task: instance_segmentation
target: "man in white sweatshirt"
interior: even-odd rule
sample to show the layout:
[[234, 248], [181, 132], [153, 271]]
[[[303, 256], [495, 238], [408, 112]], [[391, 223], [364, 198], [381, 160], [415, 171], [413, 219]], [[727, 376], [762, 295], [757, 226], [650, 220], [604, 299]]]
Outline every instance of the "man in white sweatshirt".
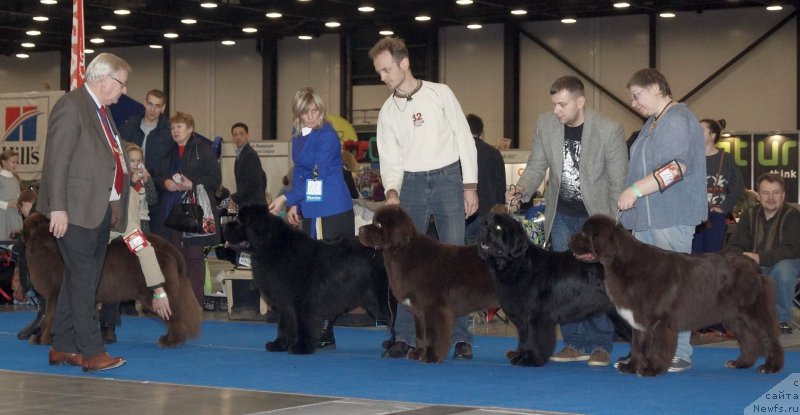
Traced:
[[[409, 214], [419, 232], [426, 233], [430, 218], [433, 218], [439, 238], [443, 242], [462, 245], [464, 241], [465, 219], [475, 213], [478, 207], [477, 184], [477, 157], [475, 144], [464, 114], [458, 101], [447, 85], [415, 79], [411, 72], [407, 48], [400, 38], [386, 37], [377, 42], [369, 52], [376, 71], [392, 92], [380, 110], [377, 128], [377, 139], [381, 175], [386, 194], [386, 204], [400, 204]], [[415, 346], [415, 332], [413, 316], [402, 306], [398, 306], [395, 327], [396, 342], [384, 353], [384, 357], [398, 358], [406, 356], [408, 351]], [[453, 339], [456, 359], [472, 359], [472, 337], [467, 328], [467, 316], [457, 317]]]

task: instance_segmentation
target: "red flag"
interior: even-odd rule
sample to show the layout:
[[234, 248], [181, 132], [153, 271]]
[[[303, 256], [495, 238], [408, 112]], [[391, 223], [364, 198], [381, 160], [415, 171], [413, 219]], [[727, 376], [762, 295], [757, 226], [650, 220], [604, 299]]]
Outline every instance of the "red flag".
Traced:
[[73, 24], [71, 38], [70, 84], [70, 90], [74, 90], [82, 85], [84, 81], [85, 65], [85, 46], [84, 25], [83, 0], [73, 0]]

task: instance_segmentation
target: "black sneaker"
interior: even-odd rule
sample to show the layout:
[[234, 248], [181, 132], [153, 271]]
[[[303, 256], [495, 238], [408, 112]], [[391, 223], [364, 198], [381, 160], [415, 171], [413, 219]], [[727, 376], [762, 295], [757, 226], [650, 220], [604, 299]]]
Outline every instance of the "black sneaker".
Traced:
[[792, 334], [793, 330], [791, 326], [790, 326], [788, 322], [780, 322], [778, 326], [781, 333], [782, 334]]
[[317, 343], [317, 348], [335, 347], [335, 339], [333, 329], [333, 325], [330, 320], [324, 319], [322, 322], [322, 326], [320, 332], [320, 337]]
[[390, 348], [383, 352], [382, 357], [387, 358], [404, 358], [408, 355], [408, 351], [413, 348], [404, 342], [400, 341], [396, 341]]

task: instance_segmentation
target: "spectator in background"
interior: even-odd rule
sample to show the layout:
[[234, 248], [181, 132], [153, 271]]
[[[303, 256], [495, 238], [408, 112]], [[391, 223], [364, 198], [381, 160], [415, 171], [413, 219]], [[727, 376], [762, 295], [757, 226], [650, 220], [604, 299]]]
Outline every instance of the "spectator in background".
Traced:
[[495, 204], [505, 204], [505, 165], [500, 151], [488, 144], [483, 139], [484, 125], [482, 119], [474, 114], [467, 114], [466, 119], [475, 142], [477, 152], [478, 180], [477, 192], [479, 203], [478, 211], [466, 219], [465, 234], [465, 242], [470, 245], [475, 245], [478, 230], [486, 215]]
[[260, 158], [258, 154], [249, 143], [249, 129], [246, 124], [239, 122], [233, 125], [231, 129], [231, 135], [236, 147], [236, 159], [234, 167], [234, 171], [236, 186], [236, 192], [230, 195], [228, 206], [229, 211], [236, 211], [238, 206], [250, 204], [266, 204], [266, 197], [267, 177], [262, 167]]
[[705, 143], [708, 207], [708, 218], [697, 227], [692, 244], [692, 253], [706, 253], [721, 251], [727, 230], [726, 219], [736, 205], [743, 196], [744, 190], [744, 182], [740, 171], [731, 155], [717, 148], [715, 144], [719, 141], [721, 132], [725, 125], [725, 120], [702, 119], [700, 123], [705, 139]]
[[0, 240], [10, 240], [12, 232], [22, 228], [22, 222], [17, 203], [18, 196], [20, 195], [20, 180], [16, 173], [18, 160], [18, 153], [13, 150], [9, 149], [0, 153]]
[[[635, 237], [642, 242], [675, 252], [690, 253], [695, 227], [706, 218], [708, 210], [703, 132], [695, 114], [684, 104], [674, 102], [669, 84], [663, 74], [651, 67], [634, 73], [626, 87], [630, 93], [632, 102], [638, 104], [649, 117], [643, 126], [631, 149], [631, 156], [625, 189], [619, 196], [618, 209], [623, 212], [620, 219], [624, 227], [632, 230]], [[678, 334], [677, 348], [668, 372], [680, 372], [691, 368], [692, 347], [690, 343], [691, 331], [683, 331]]]
[[776, 291], [776, 312], [781, 333], [790, 334], [794, 331], [791, 326], [793, 301], [795, 296], [795, 289], [800, 272], [800, 212], [785, 201], [785, 180], [778, 174], [766, 173], [759, 176], [756, 183], [759, 197], [759, 205], [743, 212], [737, 225], [724, 250], [726, 252], [740, 253], [749, 257], [759, 264], [763, 273], [773, 279]]
[[[268, 206], [271, 214], [277, 214], [288, 204], [287, 218], [290, 223], [298, 227], [302, 222], [302, 228], [310, 237], [320, 240], [325, 239], [329, 240], [342, 236], [352, 237], [355, 227], [353, 205], [350, 193], [344, 179], [341, 146], [338, 136], [330, 124], [325, 121], [326, 106], [319, 94], [312, 87], [305, 87], [296, 92], [292, 106], [293, 118], [292, 159], [294, 163], [293, 185], [289, 191], [279, 196]], [[336, 345], [333, 330], [334, 316], [324, 316], [318, 348]]]
[[[140, 116], [134, 116], [128, 119], [120, 128], [121, 138], [137, 145], [142, 149], [144, 156], [144, 166], [148, 172], [155, 173], [159, 167], [162, 159], [171, 148], [172, 142], [169, 119], [165, 113], [166, 105], [166, 97], [163, 91], [154, 89], [147, 92], [144, 103], [144, 114]], [[161, 191], [158, 188], [155, 201], [148, 198], [151, 230], [158, 235], [168, 239], [169, 230], [162, 225], [165, 219], [162, 214], [163, 208], [160, 207]]]
[[[155, 186], [163, 191], [163, 208], [162, 215], [165, 219], [174, 206], [180, 203], [184, 192], [194, 190], [198, 184], [202, 184], [215, 216], [215, 223], [219, 224], [218, 211], [212, 207], [217, 206], [215, 191], [221, 183], [221, 170], [209, 141], [195, 136], [194, 131], [194, 120], [192, 115], [178, 111], [170, 119], [173, 144], [163, 159], [155, 176]], [[203, 304], [205, 277], [205, 266], [204, 247], [219, 244], [218, 232], [199, 236], [188, 236], [182, 232], [170, 229], [168, 240], [180, 250], [187, 264], [187, 272], [199, 304]]]

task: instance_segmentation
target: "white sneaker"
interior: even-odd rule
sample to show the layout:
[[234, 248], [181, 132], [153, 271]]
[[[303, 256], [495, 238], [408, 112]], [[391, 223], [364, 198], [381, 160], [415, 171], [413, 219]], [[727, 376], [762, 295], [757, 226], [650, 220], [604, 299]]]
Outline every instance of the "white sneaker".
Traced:
[[690, 369], [692, 366], [691, 362], [677, 357], [673, 357], [669, 368], [668, 372], [674, 373], [677, 372], [681, 372]]

